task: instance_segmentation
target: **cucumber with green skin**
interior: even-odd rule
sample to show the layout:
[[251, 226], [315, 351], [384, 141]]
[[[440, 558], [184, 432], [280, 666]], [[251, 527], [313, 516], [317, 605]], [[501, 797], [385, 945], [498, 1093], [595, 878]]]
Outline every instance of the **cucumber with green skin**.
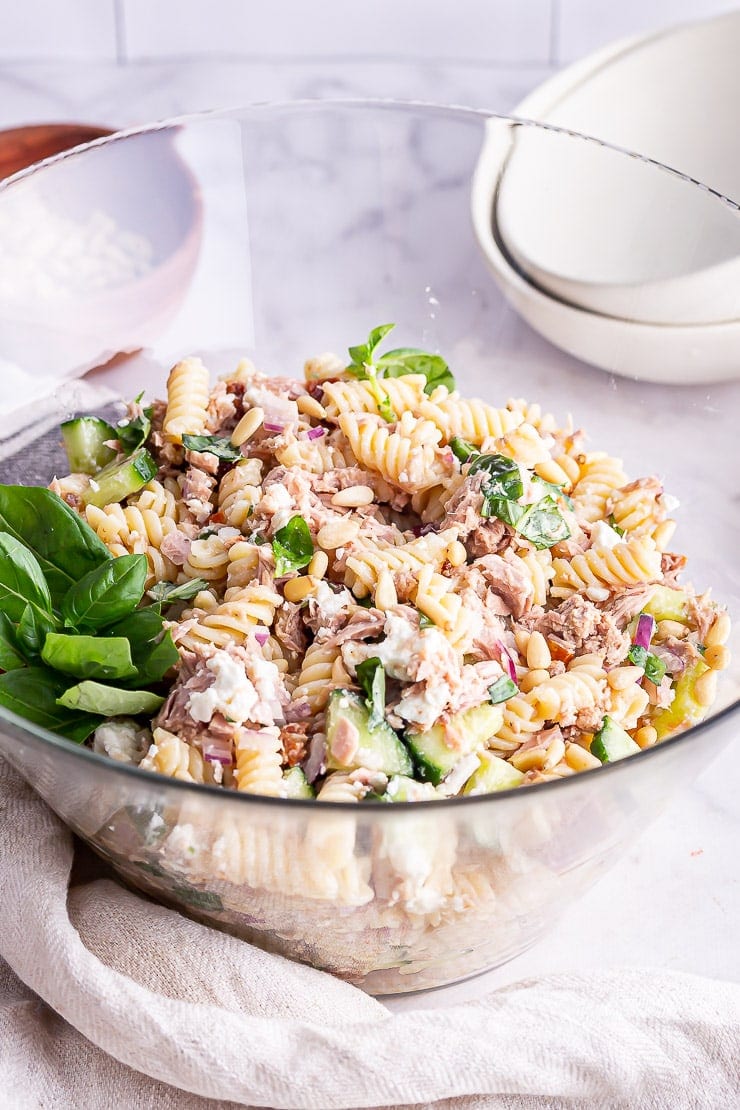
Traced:
[[664, 586], [656, 586], [650, 599], [645, 605], [642, 611], [654, 617], [656, 621], [671, 620], [686, 623], [689, 619], [689, 596], [682, 590]]
[[[407, 732], [406, 739], [415, 761], [421, 778], [437, 786], [463, 757], [482, 748], [490, 737], [496, 734], [503, 724], [503, 706], [484, 703], [451, 718], [447, 726], [439, 724], [424, 732]], [[447, 729], [463, 740], [459, 747], [451, 747], [447, 741]]]
[[116, 450], [106, 445], [106, 441], [117, 440], [117, 431], [103, 419], [93, 416], [84, 416], [65, 421], [60, 427], [71, 472], [95, 475], [116, 458]]
[[284, 786], [287, 798], [311, 798], [315, 797], [315, 792], [312, 786], [308, 782], [302, 769], [297, 765], [284, 772], [283, 777]]
[[685, 669], [676, 681], [674, 689], [674, 698], [670, 706], [656, 714], [652, 721], [660, 740], [696, 724], [706, 716], [708, 708], [696, 699], [695, 686], [698, 679], [710, 669], [702, 659], [697, 659]]
[[106, 467], [94, 476], [88, 489], [84, 491], [82, 497], [85, 504], [99, 507], [103, 507], [114, 502], [119, 502], [142, 488], [157, 475], [158, 466], [146, 449], [142, 447], [128, 457], [119, 462], [115, 462]]
[[[336, 689], [330, 696], [326, 719], [327, 764], [328, 770], [339, 770], [348, 771], [360, 768], [381, 771], [389, 775], [397, 774], [411, 776], [413, 769], [408, 751], [394, 730], [384, 721], [371, 729], [369, 722], [370, 714], [364, 699], [360, 695], [345, 689]], [[341, 743], [344, 720], [357, 734], [357, 744], [345, 754]]]
[[484, 751], [479, 754], [480, 765], [468, 780], [463, 789], [463, 794], [468, 796], [496, 792], [511, 789], [519, 786], [524, 779], [524, 774], [507, 762], [489, 751]]
[[608, 715], [604, 717], [601, 727], [595, 734], [591, 743], [590, 750], [602, 763], [614, 762], [640, 752], [640, 748], [628, 733]]

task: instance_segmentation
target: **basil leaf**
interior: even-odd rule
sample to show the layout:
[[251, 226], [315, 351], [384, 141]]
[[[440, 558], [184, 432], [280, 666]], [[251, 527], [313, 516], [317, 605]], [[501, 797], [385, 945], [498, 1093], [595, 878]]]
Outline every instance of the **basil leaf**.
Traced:
[[454, 454], [460, 462], [465, 463], [474, 455], [479, 453], [476, 447], [460, 437], [454, 436], [450, 441], [449, 445]]
[[369, 730], [375, 729], [385, 721], [385, 697], [386, 675], [382, 664], [379, 658], [373, 657], [357, 665], [356, 672], [358, 682], [365, 695], [368, 708], [370, 712], [368, 723]]
[[272, 548], [275, 560], [275, 574], [278, 578], [308, 565], [314, 553], [314, 549], [309, 528], [305, 520], [300, 516], [294, 516], [285, 526], [277, 531], [272, 542]]
[[372, 599], [369, 595], [364, 597], [355, 599], [355, 602], [358, 606], [369, 609], [374, 607]]
[[419, 623], [420, 629], [432, 628], [436, 627], [435, 622], [426, 614], [420, 611], [419, 612]]
[[485, 498], [481, 511], [481, 516], [485, 518], [496, 517], [515, 529], [527, 510], [516, 501], [499, 497]]
[[548, 548], [568, 538], [571, 534], [567, 524], [554, 499], [549, 495], [534, 504], [527, 507], [515, 526], [518, 532], [531, 542], [539, 549]]
[[228, 437], [222, 437], [207, 435], [193, 435], [183, 434], [182, 439], [183, 446], [188, 450], [211, 453], [221, 460], [228, 462], [238, 462], [243, 456], [240, 448], [233, 445]]
[[628, 651], [628, 659], [636, 666], [640, 667], [644, 670], [646, 678], [658, 686], [666, 673], [666, 664], [653, 653], [648, 651], [646, 648], [639, 645], [633, 644]]
[[81, 710], [106, 718], [123, 715], [134, 716], [143, 714], [152, 715], [159, 709], [164, 702], [164, 698], [148, 691], [131, 690], [105, 685], [94, 681], [86, 680], [64, 691], [57, 699], [57, 705], [70, 709]]
[[10, 671], [26, 665], [26, 660], [20, 650], [17, 641], [12, 622], [5, 613], [0, 612], [0, 671]]
[[641, 667], [644, 671], [648, 653], [647, 648], [634, 644], [632, 644], [628, 652], [628, 659], [636, 666]]
[[[126, 455], [130, 455], [146, 443], [151, 431], [151, 419], [152, 411], [150, 407], [143, 410], [142, 414], [131, 419], [124, 426], [118, 425], [116, 429], [116, 435], [123, 451]], [[137, 403], [142, 396], [140, 393]]]
[[482, 490], [486, 498], [503, 498], [517, 501], [522, 496], [524, 489], [520, 468], [515, 461], [501, 454], [479, 454], [472, 461], [468, 472], [469, 476], [483, 471], [484, 476]]
[[0, 486], [0, 527], [24, 544], [35, 556], [46, 580], [54, 606], [58, 607], [64, 595], [73, 584], [90, 571], [114, 558], [93, 530], [57, 495], [42, 487]]
[[136, 554], [118, 557], [90, 572], [68, 591], [63, 600], [61, 610], [65, 626], [76, 629], [98, 629], [111, 624], [133, 610], [142, 598], [148, 570], [146, 555]]
[[57, 704], [57, 699], [64, 689], [65, 682], [45, 667], [26, 667], [0, 675], [0, 705], [26, 719], [79, 743], [83, 742], [94, 730], [100, 722], [97, 718], [84, 713], [70, 712]]
[[0, 532], [0, 609], [14, 622], [19, 622], [28, 606], [51, 623], [52, 602], [50, 592], [38, 561], [26, 545], [7, 532]]
[[53, 669], [79, 678], [112, 679], [121, 679], [135, 677], [138, 669], [133, 665], [129, 641], [122, 637], [109, 637], [105, 638], [85, 635], [70, 635], [51, 633], [46, 638], [41, 655], [43, 661]]
[[518, 687], [510, 677], [502, 676], [489, 687], [489, 702], [494, 705], [506, 701], [518, 692]]
[[427, 380], [423, 391], [429, 395], [440, 385], [444, 385], [450, 392], [456, 388], [456, 383], [447, 363], [440, 355], [426, 352], [416, 348], [399, 348], [385, 353], [375, 362], [378, 368], [385, 376], [396, 377], [408, 374], [423, 374]]
[[361, 378], [365, 376], [365, 365], [372, 362], [373, 353], [386, 334], [394, 328], [396, 324], [383, 324], [371, 330], [366, 344], [350, 347], [349, 352], [351, 363], [346, 369], [355, 376]]
[[554, 483], [552, 483], [542, 478], [537, 473], [532, 473], [531, 477], [532, 481], [536, 482], [543, 486], [554, 499], [562, 498], [565, 501], [569, 508], [573, 508], [573, 501], [564, 491], [562, 487]]
[[160, 640], [132, 647], [132, 656], [137, 672], [136, 678], [128, 682], [128, 686], [137, 688], [144, 687], [160, 682], [168, 671], [179, 661], [180, 656], [169, 629]]
[[156, 639], [161, 633], [163, 629], [163, 621], [161, 615], [155, 607], [151, 606], [136, 610], [102, 630], [102, 635], [106, 637], [124, 637], [129, 640], [133, 653]]
[[16, 627], [16, 637], [19, 645], [27, 656], [34, 657], [39, 655], [47, 634], [56, 630], [57, 624], [54, 619], [27, 604]]
[[162, 581], [156, 583], [152, 588], [147, 591], [147, 596], [162, 604], [171, 604], [177, 601], [190, 600], [200, 591], [207, 588], [209, 584], [205, 579], [197, 578], [178, 585]]
[[612, 529], [621, 537], [625, 535], [625, 529], [620, 527], [616, 522], [613, 514], [610, 514], [608, 518], [607, 522]]
[[645, 677], [656, 685], [660, 685], [661, 682], [666, 673], [666, 664], [658, 657], [652, 653], [648, 653], [645, 665]]

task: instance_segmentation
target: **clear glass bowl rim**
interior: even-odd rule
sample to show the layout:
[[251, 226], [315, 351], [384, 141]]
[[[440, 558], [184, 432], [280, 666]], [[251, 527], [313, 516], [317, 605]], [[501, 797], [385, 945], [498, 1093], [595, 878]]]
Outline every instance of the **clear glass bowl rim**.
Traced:
[[[244, 105], [185, 114], [121, 130], [50, 156], [0, 181], [0, 194], [14, 184], [70, 157], [138, 135], [214, 119], [236, 119], [246, 114], [264, 115], [270, 112], [308, 112], [337, 109], [417, 112], [424, 115], [485, 122], [490, 119], [565, 136], [604, 148], [653, 166], [713, 196], [733, 209], [740, 211], [740, 204], [708, 185], [666, 164], [639, 153], [581, 132], [543, 122], [461, 105], [445, 105], [427, 101], [385, 98], [302, 99], [252, 102]], [[249, 795], [206, 784], [189, 783], [120, 763], [25, 720], [0, 706], [0, 721], [6, 733], [22, 741], [38, 742], [87, 761], [111, 774], [119, 774], [141, 784], [156, 788], [158, 783], [166, 783], [168, 787], [201, 797], [205, 794], [242, 805], [346, 811], [345, 803]], [[541, 797], [543, 791], [562, 790], [589, 777], [626, 772], [629, 767], [693, 739], [739, 714], [740, 697], [719, 712], [688, 729], [626, 759], [568, 777], [494, 793], [430, 800], [422, 802], [368, 803], [376, 815], [402, 814], [442, 807], [505, 804], [534, 791]]]

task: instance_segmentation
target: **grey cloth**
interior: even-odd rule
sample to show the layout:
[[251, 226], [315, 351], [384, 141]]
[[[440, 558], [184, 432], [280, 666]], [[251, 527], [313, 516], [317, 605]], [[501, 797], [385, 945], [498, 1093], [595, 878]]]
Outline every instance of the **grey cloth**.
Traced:
[[642, 1110], [731, 1107], [739, 1103], [740, 987], [679, 973], [633, 969], [557, 976], [511, 985], [477, 1001], [442, 1009], [394, 1013], [360, 991], [325, 974], [269, 954], [130, 893], [106, 875], [102, 865], [74, 868], [75, 846], [71, 833], [7, 764], [0, 760], [0, 1105], [19, 1110], [33, 1107], [125, 1110], [129, 1108], [277, 1107], [281, 1108], [432, 1107], [459, 1110], [486, 1108], [638, 1107]]

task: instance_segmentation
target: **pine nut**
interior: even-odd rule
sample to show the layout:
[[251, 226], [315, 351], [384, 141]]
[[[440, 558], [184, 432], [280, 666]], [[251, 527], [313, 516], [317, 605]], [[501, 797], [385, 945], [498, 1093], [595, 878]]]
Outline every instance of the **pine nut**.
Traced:
[[255, 407], [244, 414], [239, 421], [231, 434], [231, 443], [237, 447], [248, 441], [262, 424], [264, 420], [264, 412], [260, 407]]
[[467, 553], [463, 544], [459, 541], [455, 540], [448, 547], [446, 553], [447, 561], [454, 567], [463, 565], [467, 559]]
[[509, 762], [519, 770], [524, 772], [534, 769], [541, 769], [546, 757], [546, 749], [543, 747], [535, 747], [521, 750], [510, 757]]
[[712, 644], [705, 649], [704, 660], [709, 667], [714, 671], [722, 671], [728, 667], [730, 660], [730, 653], [724, 645], [718, 644]]
[[326, 550], [335, 550], [351, 542], [356, 536], [359, 530], [359, 523], [355, 520], [346, 518], [341, 520], [331, 521], [322, 526], [317, 535], [317, 541], [320, 547]]
[[546, 670], [550, 665], [552, 661], [551, 653], [543, 634], [537, 631], [533, 631], [528, 642], [526, 650], [526, 657], [527, 665], [533, 669]]
[[579, 772], [597, 768], [601, 766], [600, 760], [586, 749], [575, 743], [566, 743], [565, 761], [570, 768], [577, 772]]
[[643, 749], [653, 746], [657, 741], [657, 730], [651, 725], [644, 725], [635, 732], [634, 738], [639, 747]]
[[315, 551], [307, 569], [309, 575], [317, 579], [322, 579], [325, 575], [328, 568], [328, 556], [325, 551]]
[[644, 673], [642, 668], [637, 666], [621, 666], [613, 669], [607, 675], [607, 683], [614, 691], [621, 691], [638, 682], [642, 679]]
[[725, 612], [719, 613], [706, 636], [705, 641], [706, 646], [724, 645], [729, 637], [730, 629], [730, 620], [729, 615]]
[[521, 655], [525, 656], [530, 634], [526, 629], [517, 628], [514, 633], [515, 642], [518, 650]]
[[389, 571], [383, 570], [379, 576], [375, 592], [375, 604], [378, 609], [386, 610], [398, 604], [398, 600], [393, 578]]
[[694, 696], [697, 703], [703, 707], [708, 707], [712, 705], [716, 697], [717, 681], [717, 676], [716, 672], [712, 670], [708, 670], [697, 679], [694, 685]]
[[332, 504], [338, 507], [345, 507], [354, 508], [371, 504], [373, 502], [375, 495], [371, 487], [364, 485], [357, 485], [348, 487], [334, 494], [331, 499]]
[[687, 634], [688, 630], [686, 626], [679, 622], [670, 619], [666, 619], [658, 622], [656, 629], [656, 639], [663, 640], [669, 637], [682, 638]]
[[312, 578], [306, 575], [291, 579], [285, 583], [283, 591], [286, 600], [295, 603], [303, 600], [314, 592], [316, 584]]
[[298, 411], [304, 415], [311, 417], [322, 422], [326, 417], [326, 411], [320, 403], [313, 397], [309, 394], [298, 396], [297, 403]]

